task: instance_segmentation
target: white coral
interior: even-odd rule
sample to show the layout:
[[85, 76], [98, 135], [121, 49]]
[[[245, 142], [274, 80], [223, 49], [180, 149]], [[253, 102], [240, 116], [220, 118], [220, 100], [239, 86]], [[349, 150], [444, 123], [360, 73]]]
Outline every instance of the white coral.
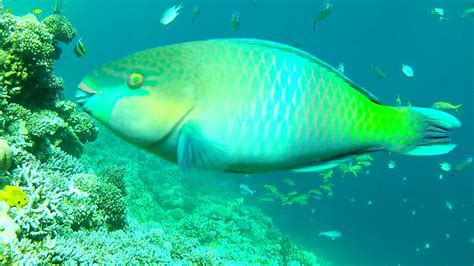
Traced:
[[1, 244], [10, 245], [10, 244], [18, 242], [16, 232], [20, 229], [19, 225], [15, 223], [13, 219], [8, 215], [9, 207], [5, 202], [0, 202], [0, 242]]

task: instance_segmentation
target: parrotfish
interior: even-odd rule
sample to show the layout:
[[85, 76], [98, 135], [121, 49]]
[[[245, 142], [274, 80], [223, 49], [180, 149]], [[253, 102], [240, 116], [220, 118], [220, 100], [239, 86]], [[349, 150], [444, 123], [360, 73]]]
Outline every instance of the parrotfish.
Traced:
[[76, 93], [78, 103], [86, 111], [126, 141], [179, 165], [184, 171], [193, 170], [241, 172], [296, 171], [315, 171], [336, 166], [347, 157], [381, 150], [411, 155], [434, 155], [447, 153], [455, 147], [450, 138], [450, 131], [462, 125], [457, 118], [442, 111], [425, 108], [383, 106], [372, 94], [357, 85], [328, 64], [304, 51], [285, 45], [267, 41], [248, 39], [218, 39], [169, 45], [139, 52], [105, 64], [84, 77]]

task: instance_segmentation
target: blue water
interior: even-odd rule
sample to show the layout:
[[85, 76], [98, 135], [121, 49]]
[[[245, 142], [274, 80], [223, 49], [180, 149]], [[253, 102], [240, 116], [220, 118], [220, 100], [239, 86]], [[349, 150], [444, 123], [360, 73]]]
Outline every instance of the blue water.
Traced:
[[[474, 19], [459, 16], [460, 11], [470, 1], [415, 1], [335, 0], [332, 14], [319, 25], [316, 32], [312, 31], [313, 16], [324, 1], [272, 0], [258, 0], [258, 6], [253, 6], [253, 0], [225, 1], [198, 0], [202, 12], [195, 24], [191, 24], [191, 13], [196, 1], [183, 1], [185, 8], [176, 20], [166, 27], [159, 24], [161, 13], [176, 2], [172, 1], [130, 0], [69, 0], [65, 14], [76, 27], [88, 49], [87, 58], [77, 58], [72, 52], [73, 45], [62, 45], [64, 51], [55, 71], [66, 81], [66, 96], [72, 99], [77, 84], [86, 73], [103, 63], [143, 49], [179, 42], [213, 38], [244, 37], [265, 39], [290, 44], [302, 42], [301, 48], [331, 64], [344, 63], [347, 76], [377, 96], [383, 103], [394, 104], [398, 93], [403, 102], [410, 101], [413, 105], [427, 107], [437, 100], [463, 104], [459, 117], [464, 126], [453, 135], [458, 147], [448, 155], [422, 158], [397, 155], [378, 154], [370, 173], [357, 177], [337, 178], [334, 196], [313, 201], [307, 206], [296, 208], [284, 207], [278, 204], [264, 204], [255, 199], [253, 203], [261, 207], [272, 216], [279, 227], [299, 243], [336, 263], [373, 264], [474, 264], [474, 244], [468, 240], [474, 236], [474, 165], [452, 177], [448, 174], [439, 180], [439, 162], [446, 161], [454, 164], [474, 152]], [[279, 183], [280, 176], [270, 174], [241, 180], [253, 187], [260, 188], [267, 183]], [[300, 189], [315, 186], [317, 174], [302, 174], [293, 177]], [[371, 64], [382, 65], [391, 76], [388, 80], [380, 80], [368, 69]], [[38, 7], [46, 10], [51, 5], [46, 1], [37, 0], [27, 6], [19, 6], [17, 14]], [[448, 13], [448, 22], [439, 22], [429, 11], [435, 7], [443, 7]], [[319, 230], [338, 230], [343, 234], [341, 238], [334, 240], [318, 237]], [[231, 32], [230, 17], [234, 11], [240, 12], [241, 26], [236, 33]], [[411, 65], [415, 71], [414, 79], [406, 78], [400, 70], [402, 63]], [[386, 165], [391, 158], [397, 162], [396, 169], [388, 169]], [[454, 205], [450, 211], [444, 204], [447, 199]]]

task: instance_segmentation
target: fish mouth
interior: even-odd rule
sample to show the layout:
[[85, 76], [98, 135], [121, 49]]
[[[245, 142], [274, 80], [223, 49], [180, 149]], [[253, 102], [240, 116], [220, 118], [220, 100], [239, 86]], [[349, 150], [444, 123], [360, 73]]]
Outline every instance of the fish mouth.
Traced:
[[75, 98], [76, 96], [76, 101], [82, 108], [92, 95], [97, 94], [100, 92], [90, 88], [87, 84], [82, 81], [78, 86], [78, 88], [76, 91]]

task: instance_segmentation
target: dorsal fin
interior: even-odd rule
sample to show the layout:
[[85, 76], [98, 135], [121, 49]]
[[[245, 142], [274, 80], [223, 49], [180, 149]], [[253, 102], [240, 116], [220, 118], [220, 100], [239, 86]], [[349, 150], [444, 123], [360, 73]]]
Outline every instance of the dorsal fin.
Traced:
[[264, 47], [271, 49], [274, 49], [297, 55], [310, 61], [314, 63], [323, 68], [325, 68], [330, 71], [336, 76], [340, 78], [345, 82], [358, 91], [367, 97], [372, 101], [378, 104], [380, 103], [378, 99], [371, 93], [363, 88], [357, 85], [351, 80], [349, 78], [342, 74], [333, 67], [320, 59], [306, 52], [291, 46], [286, 45], [269, 41], [265, 41], [256, 39], [221, 39], [209, 40], [212, 41], [221, 41], [235, 43], [239, 43]]

